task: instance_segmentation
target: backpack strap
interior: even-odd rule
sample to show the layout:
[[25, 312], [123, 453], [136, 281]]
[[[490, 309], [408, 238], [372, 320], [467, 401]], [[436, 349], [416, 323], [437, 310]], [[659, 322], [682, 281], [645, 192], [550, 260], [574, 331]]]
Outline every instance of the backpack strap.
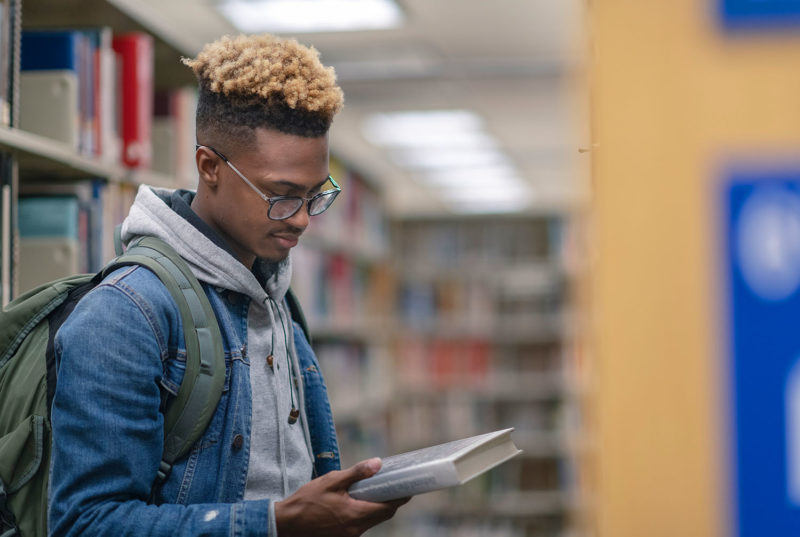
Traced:
[[121, 256], [124, 252], [123, 245], [121, 237], [121, 230], [122, 224], [115, 225], [113, 237], [115, 252], [117, 256]]
[[108, 264], [100, 274], [104, 276], [122, 266], [133, 265], [142, 265], [156, 274], [168, 290], [177, 304], [182, 321], [187, 355], [186, 371], [178, 393], [165, 412], [164, 423], [165, 437], [163, 454], [153, 491], [166, 479], [175, 461], [189, 451], [194, 443], [200, 438], [213, 417], [223, 389], [225, 374], [224, 350], [217, 320], [206, 295], [199, 283], [186, 264], [172, 248], [162, 241], [153, 237], [144, 237], [129, 246], [126, 252]]

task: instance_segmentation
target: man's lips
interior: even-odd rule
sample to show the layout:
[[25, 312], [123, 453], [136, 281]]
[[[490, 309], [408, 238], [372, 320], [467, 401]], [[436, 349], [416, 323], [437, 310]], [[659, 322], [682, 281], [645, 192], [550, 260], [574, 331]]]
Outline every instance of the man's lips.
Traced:
[[299, 235], [291, 234], [276, 234], [272, 236], [279, 241], [278, 242], [285, 248], [291, 248], [297, 245], [299, 237]]

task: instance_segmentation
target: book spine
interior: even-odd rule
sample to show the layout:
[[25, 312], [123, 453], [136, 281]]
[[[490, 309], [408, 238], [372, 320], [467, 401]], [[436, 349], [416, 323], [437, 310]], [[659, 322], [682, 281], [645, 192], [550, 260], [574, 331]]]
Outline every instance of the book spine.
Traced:
[[454, 463], [449, 460], [441, 460], [384, 473], [378, 473], [368, 479], [357, 482], [350, 487], [349, 494], [356, 499], [377, 502], [387, 501], [411, 496], [457, 485], [460, 483]]
[[152, 36], [142, 33], [133, 33], [113, 37], [113, 48], [121, 57], [121, 107], [122, 163], [129, 168], [150, 168], [152, 159], [151, 134], [153, 99], [153, 69], [154, 53]]

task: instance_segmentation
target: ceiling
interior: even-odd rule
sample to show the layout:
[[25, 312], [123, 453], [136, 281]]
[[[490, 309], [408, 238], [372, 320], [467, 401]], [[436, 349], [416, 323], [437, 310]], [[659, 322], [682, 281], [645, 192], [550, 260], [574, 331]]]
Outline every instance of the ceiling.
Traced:
[[[411, 172], [396, 164], [383, 149], [370, 144], [363, 135], [364, 119], [376, 112], [435, 109], [468, 109], [482, 117], [486, 131], [496, 139], [529, 189], [531, 202], [524, 211], [537, 212], [572, 208], [582, 202], [587, 193], [587, 157], [578, 151], [587, 145], [586, 99], [582, 84], [583, 57], [582, 0], [397, 0], [405, 14], [405, 23], [399, 28], [377, 31], [295, 34], [299, 41], [317, 47], [325, 64], [334, 66], [345, 95], [345, 108], [335, 119], [331, 132], [331, 151], [375, 182], [385, 193], [390, 212], [400, 216], [439, 214], [450, 209]], [[218, 13], [212, 0], [108, 0], [187, 55], [194, 55], [204, 44], [224, 34], [239, 33]], [[493, 188], [489, 176], [485, 189]]]

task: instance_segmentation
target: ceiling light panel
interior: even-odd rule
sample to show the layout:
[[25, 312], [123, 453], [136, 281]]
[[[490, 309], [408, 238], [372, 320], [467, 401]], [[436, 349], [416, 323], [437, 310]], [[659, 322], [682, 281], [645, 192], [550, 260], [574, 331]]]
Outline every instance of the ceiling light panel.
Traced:
[[240, 30], [247, 33], [265, 32], [284, 33], [327, 32], [388, 29], [400, 26], [404, 19], [402, 11], [394, 1], [390, 0], [229, 0], [218, 5], [218, 10], [235, 26]]
[[531, 195], [529, 186], [522, 180], [506, 155], [500, 150], [498, 142], [486, 132], [481, 118], [470, 110], [433, 110], [384, 113], [372, 115], [365, 121], [363, 131], [365, 138], [375, 145], [387, 148], [389, 157], [396, 165], [413, 171], [418, 182], [425, 185], [457, 212], [474, 212], [497, 213], [518, 211], [529, 206]]
[[393, 151], [390, 154], [393, 161], [400, 166], [425, 170], [440, 170], [508, 165], [508, 160], [504, 154], [495, 148], [485, 147], [478, 148], [443, 148], [432, 151], [428, 148], [409, 148]]
[[476, 114], [465, 110], [436, 110], [436, 111], [402, 112], [376, 114], [365, 120], [364, 135], [373, 144], [382, 146], [435, 148], [448, 147], [456, 147], [473, 149], [495, 147], [496, 143], [483, 131], [483, 122]]

